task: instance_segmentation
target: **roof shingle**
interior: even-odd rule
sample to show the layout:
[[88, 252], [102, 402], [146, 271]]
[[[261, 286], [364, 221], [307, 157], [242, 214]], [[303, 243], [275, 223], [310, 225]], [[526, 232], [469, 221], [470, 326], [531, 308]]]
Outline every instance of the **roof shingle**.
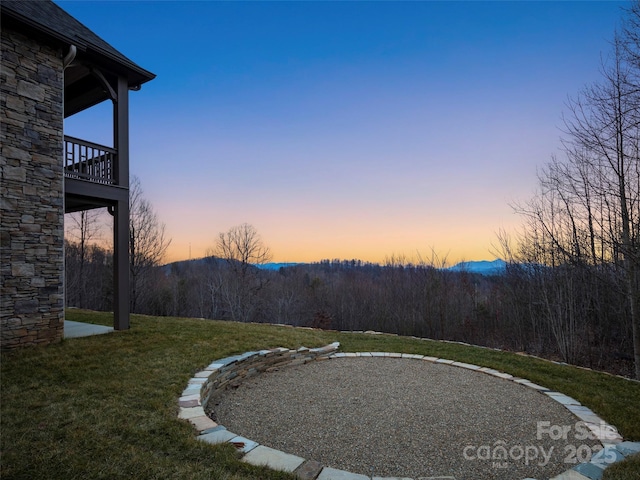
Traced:
[[76, 45], [79, 51], [97, 55], [126, 70], [129, 74], [130, 83], [139, 85], [155, 78], [154, 74], [144, 69], [129, 59], [109, 44], [76, 19], [50, 0], [1, 0], [0, 7], [0, 13], [4, 19], [7, 16], [34, 29], [59, 42]]

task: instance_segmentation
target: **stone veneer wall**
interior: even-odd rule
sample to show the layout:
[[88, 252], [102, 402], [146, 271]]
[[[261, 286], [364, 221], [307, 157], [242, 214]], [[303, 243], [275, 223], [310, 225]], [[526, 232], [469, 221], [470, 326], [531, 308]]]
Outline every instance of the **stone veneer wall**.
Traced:
[[62, 155], [63, 151], [63, 70], [61, 52], [12, 30], [3, 27], [1, 35], [0, 102], [1, 135], [0, 232], [0, 311], [1, 349], [55, 342], [62, 338], [64, 325], [63, 294], [64, 273], [63, 232], [64, 207]]

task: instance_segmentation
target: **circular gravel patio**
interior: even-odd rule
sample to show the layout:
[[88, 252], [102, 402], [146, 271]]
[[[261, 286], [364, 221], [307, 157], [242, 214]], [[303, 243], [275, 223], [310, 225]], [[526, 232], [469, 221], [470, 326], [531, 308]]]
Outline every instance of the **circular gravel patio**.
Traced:
[[264, 445], [339, 469], [375, 477], [452, 477], [458, 480], [550, 478], [574, 466], [573, 457], [580, 461], [602, 446], [598, 441], [582, 438], [579, 419], [558, 402], [534, 389], [497, 377], [445, 364], [396, 358], [356, 357], [313, 362], [303, 365], [285, 367], [244, 380], [237, 388], [228, 390], [208, 408], [213, 419], [230, 430]]

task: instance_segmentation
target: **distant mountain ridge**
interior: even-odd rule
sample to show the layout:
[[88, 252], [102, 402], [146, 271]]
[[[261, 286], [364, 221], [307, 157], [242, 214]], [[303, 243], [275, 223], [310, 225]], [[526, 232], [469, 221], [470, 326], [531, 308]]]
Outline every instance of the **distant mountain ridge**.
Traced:
[[484, 275], [500, 275], [506, 273], [506, 267], [507, 263], [501, 259], [497, 259], [492, 261], [483, 260], [481, 261], [473, 261], [461, 262], [453, 266], [448, 268], [449, 271], [462, 272], [464, 271]]
[[285, 268], [292, 267], [300, 265], [305, 265], [305, 263], [292, 262], [288, 262], [280, 263], [275, 262], [275, 263], [256, 264], [255, 266], [260, 269], [267, 270], [278, 270], [281, 268]]
[[[492, 261], [485, 260], [477, 261], [469, 261], [461, 262], [451, 267], [446, 268], [446, 270], [457, 272], [466, 272], [484, 275], [500, 275], [506, 273], [506, 262], [500, 258]], [[268, 270], [275, 270], [302, 265], [307, 265], [306, 263], [290, 262], [285, 262], [281, 263], [275, 262], [256, 265], [255, 266], [261, 269]]]
[[[501, 275], [506, 273], [506, 267], [507, 263], [501, 259], [497, 259], [492, 261], [485, 260], [477, 261], [465, 261], [444, 269], [453, 272], [466, 272], [488, 276], [495, 275]], [[253, 265], [258, 269], [270, 271], [277, 271], [283, 268], [287, 268], [299, 266], [314, 265], [302, 262], [271, 262], [269, 263]], [[224, 262], [223, 259], [212, 257], [174, 262], [163, 267], [164, 268], [170, 268], [171, 265], [180, 266], [185, 266], [189, 264], [201, 265], [208, 262], [213, 263]]]

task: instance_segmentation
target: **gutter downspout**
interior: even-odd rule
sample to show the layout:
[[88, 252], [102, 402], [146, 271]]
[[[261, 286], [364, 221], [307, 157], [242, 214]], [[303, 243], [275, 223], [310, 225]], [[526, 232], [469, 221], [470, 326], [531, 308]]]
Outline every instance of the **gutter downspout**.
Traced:
[[[64, 312], [66, 305], [66, 269], [67, 267], [65, 261], [66, 257], [64, 248], [64, 240], [63, 243], [63, 262], [62, 285], [63, 321], [63, 332], [62, 336], [64, 339], [64, 321], [66, 316]], [[69, 65], [74, 61], [77, 53], [77, 47], [72, 44], [69, 47], [69, 51], [63, 59], [63, 78], [64, 78], [64, 72]], [[62, 186], [63, 210], [63, 218], [66, 207], [66, 197], [64, 176], [63, 172]], [[62, 120], [63, 126], [64, 124], [64, 80], [63, 79], [62, 97], [62, 105], [63, 109]], [[64, 170], [64, 127], [63, 128], [62, 160], [62, 166]], [[63, 222], [63, 230], [64, 228], [64, 220]]]
[[77, 47], [74, 45], [70, 45], [69, 50], [67, 54], [63, 59], [63, 69], [65, 69], [72, 63], [76, 56], [77, 52]]

